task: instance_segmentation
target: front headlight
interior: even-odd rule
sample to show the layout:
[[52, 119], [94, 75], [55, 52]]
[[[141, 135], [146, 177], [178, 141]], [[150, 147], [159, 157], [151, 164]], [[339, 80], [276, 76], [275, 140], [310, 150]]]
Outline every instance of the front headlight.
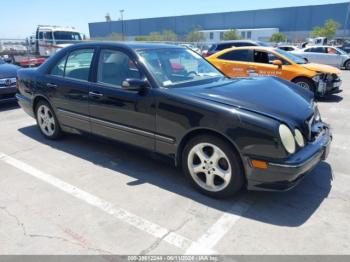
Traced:
[[318, 74], [312, 78], [314, 80], [312, 81], [319, 82], [321, 79], [322, 75], [320, 74]]
[[279, 133], [281, 140], [282, 143], [288, 153], [291, 154], [295, 153], [296, 149], [296, 145], [294, 136], [292, 132], [286, 125], [282, 124], [281, 124], [279, 128]]
[[305, 145], [304, 137], [303, 136], [301, 132], [297, 129], [295, 129], [295, 140], [299, 147], [304, 147]]
[[314, 108], [314, 121], [317, 122], [321, 122], [322, 120], [321, 115], [319, 111], [317, 104]]

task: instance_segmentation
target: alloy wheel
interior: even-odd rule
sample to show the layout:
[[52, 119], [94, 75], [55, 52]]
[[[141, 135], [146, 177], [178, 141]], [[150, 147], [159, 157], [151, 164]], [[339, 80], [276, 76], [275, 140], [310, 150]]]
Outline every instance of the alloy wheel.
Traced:
[[49, 107], [45, 105], [42, 105], [38, 108], [37, 113], [38, 123], [41, 130], [45, 135], [49, 137], [54, 135], [56, 128], [56, 122], [54, 116]]
[[306, 88], [304, 89], [310, 90], [310, 87], [308, 83], [300, 81], [300, 82], [295, 83], [301, 87]]
[[188, 155], [188, 168], [193, 179], [200, 187], [208, 191], [214, 192], [218, 192], [224, 190], [229, 184], [231, 180], [232, 174], [232, 170], [231, 165], [229, 159], [223, 151], [218, 147], [212, 144], [208, 143], [200, 143], [193, 147], [190, 151]]

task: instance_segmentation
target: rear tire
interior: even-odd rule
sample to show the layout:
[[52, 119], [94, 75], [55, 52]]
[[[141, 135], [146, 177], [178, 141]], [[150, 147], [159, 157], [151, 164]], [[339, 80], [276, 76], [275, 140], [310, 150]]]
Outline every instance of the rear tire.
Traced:
[[316, 89], [316, 85], [315, 85], [314, 81], [308, 78], [302, 77], [301, 77], [294, 79], [293, 82], [298, 85], [314, 93], [315, 93]]
[[62, 132], [59, 123], [55, 114], [52, 108], [48, 102], [44, 100], [40, 100], [36, 106], [35, 113], [38, 127], [43, 136], [48, 139], [55, 140], [61, 137], [62, 136]]
[[231, 145], [224, 140], [215, 136], [209, 135], [200, 135], [190, 140], [185, 147], [182, 156], [182, 167], [184, 172], [194, 187], [202, 193], [211, 197], [218, 198], [226, 198], [236, 195], [242, 188], [245, 181], [243, 168], [239, 156]]

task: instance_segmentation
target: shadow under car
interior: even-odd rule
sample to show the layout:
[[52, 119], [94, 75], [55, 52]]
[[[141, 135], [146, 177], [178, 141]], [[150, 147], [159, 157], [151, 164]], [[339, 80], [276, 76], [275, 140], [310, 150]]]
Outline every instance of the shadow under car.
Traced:
[[[85, 137], [76, 135], [68, 135], [58, 141], [47, 140], [41, 134], [37, 126], [33, 125], [19, 129], [20, 133], [36, 141], [47, 145], [56, 150], [59, 150], [93, 163], [104, 168], [123, 173], [135, 179], [133, 182], [126, 184], [126, 186], [137, 186], [147, 183], [190, 199], [199, 203], [221, 211], [234, 213], [231, 207], [243, 198], [252, 203], [248, 210], [240, 216], [265, 223], [281, 226], [293, 227], [297, 227], [305, 223], [318, 208], [323, 201], [328, 195], [331, 189], [332, 174], [332, 170], [329, 164], [322, 162], [293, 189], [286, 192], [251, 192], [243, 191], [234, 198], [223, 200], [212, 199], [201, 194], [192, 188], [190, 184], [179, 169], [174, 167], [170, 164], [151, 157], [151, 154], [137, 148], [103, 139], [90, 136]], [[93, 175], [98, 176], [99, 174], [94, 173]]]

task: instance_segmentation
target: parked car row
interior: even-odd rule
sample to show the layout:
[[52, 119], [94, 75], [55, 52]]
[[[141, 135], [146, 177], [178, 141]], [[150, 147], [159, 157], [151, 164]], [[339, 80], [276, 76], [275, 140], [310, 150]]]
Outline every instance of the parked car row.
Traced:
[[[254, 190], [287, 190], [299, 183], [303, 177], [321, 161], [327, 158], [332, 138], [331, 132], [327, 124], [323, 122], [312, 93], [302, 86], [274, 77], [232, 78], [228, 77], [197, 53], [187, 48], [173, 45], [132, 43], [81, 43], [61, 50], [37, 69], [22, 69], [18, 71], [18, 92], [16, 96], [22, 109], [36, 119], [40, 132], [48, 139], [58, 139], [64, 133], [92, 134], [132, 145], [171, 158], [176, 166], [181, 166], [183, 171], [194, 186], [203, 193], [213, 197], [228, 197], [234, 195], [243, 187]], [[275, 62], [271, 66], [280, 67], [284, 61], [290, 63], [291, 68], [297, 67], [294, 61], [282, 52], [280, 63]], [[277, 51], [266, 49], [277, 56]], [[312, 71], [316, 69], [304, 69]]]

